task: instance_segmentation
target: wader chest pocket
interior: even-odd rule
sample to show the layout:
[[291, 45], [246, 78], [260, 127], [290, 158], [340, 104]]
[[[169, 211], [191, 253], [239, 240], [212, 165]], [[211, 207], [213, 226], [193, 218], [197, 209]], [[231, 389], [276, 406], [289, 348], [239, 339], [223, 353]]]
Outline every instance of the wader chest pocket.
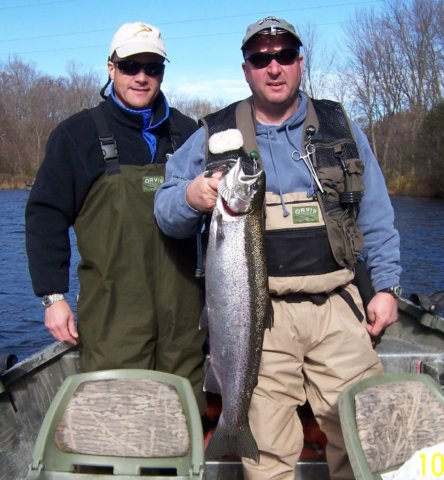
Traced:
[[267, 259], [268, 275], [276, 277], [291, 276], [302, 276], [329, 273], [340, 268], [334, 258], [331, 250], [327, 233], [325, 226], [265, 231], [265, 246]]

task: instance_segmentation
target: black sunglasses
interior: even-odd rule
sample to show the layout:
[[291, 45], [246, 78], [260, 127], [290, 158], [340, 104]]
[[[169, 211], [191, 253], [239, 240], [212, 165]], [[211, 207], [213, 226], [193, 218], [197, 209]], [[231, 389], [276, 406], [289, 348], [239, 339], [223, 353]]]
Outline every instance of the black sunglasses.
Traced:
[[299, 56], [299, 49], [295, 48], [286, 48], [273, 53], [265, 52], [260, 52], [254, 53], [244, 59], [248, 61], [256, 68], [261, 69], [267, 67], [271, 62], [274, 58], [280, 65], [289, 65], [294, 63]]
[[165, 64], [157, 62], [152, 62], [142, 63], [135, 61], [128, 60], [124, 61], [113, 62], [118, 68], [124, 74], [132, 76], [136, 75], [143, 69], [144, 73], [149, 76], [158, 76], [164, 72]]

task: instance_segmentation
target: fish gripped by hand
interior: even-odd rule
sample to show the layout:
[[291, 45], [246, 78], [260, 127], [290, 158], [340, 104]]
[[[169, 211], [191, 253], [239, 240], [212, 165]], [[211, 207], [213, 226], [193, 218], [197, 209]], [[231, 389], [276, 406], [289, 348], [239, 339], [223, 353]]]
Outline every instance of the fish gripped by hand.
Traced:
[[208, 321], [210, 345], [210, 364], [205, 381], [205, 390], [220, 394], [222, 398], [222, 410], [217, 427], [206, 450], [207, 459], [233, 453], [241, 457], [259, 459], [258, 447], [249, 426], [248, 411], [253, 391], [257, 383], [263, 341], [264, 329], [272, 325], [272, 309], [269, 294], [263, 236], [263, 215], [265, 188], [265, 174], [262, 170], [254, 175], [245, 175], [239, 159], [235, 164], [222, 178], [219, 184], [217, 201], [211, 219], [206, 257], [205, 283], [206, 287], [206, 317]]

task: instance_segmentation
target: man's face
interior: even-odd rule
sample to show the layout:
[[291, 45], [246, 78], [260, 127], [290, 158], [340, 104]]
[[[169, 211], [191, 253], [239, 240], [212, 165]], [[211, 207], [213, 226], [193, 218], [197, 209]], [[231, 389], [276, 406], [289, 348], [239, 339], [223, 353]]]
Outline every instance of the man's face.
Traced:
[[[278, 110], [287, 112], [297, 103], [297, 96], [301, 81], [303, 60], [300, 55], [294, 61], [287, 65], [280, 64], [277, 58], [273, 58], [269, 64], [262, 68], [257, 68], [247, 59], [242, 65], [246, 80], [254, 96], [255, 107], [260, 110]], [[250, 41], [245, 52], [245, 59], [256, 53], [274, 53], [286, 49], [296, 49], [293, 37], [285, 34], [271, 35], [258, 34], [254, 37]]]
[[111, 78], [114, 82], [114, 92], [117, 99], [126, 107], [132, 109], [141, 109], [150, 108], [159, 93], [161, 84], [163, 79], [163, 72], [155, 75], [149, 75], [142, 69], [133, 75], [121, 71], [115, 62], [138, 62], [142, 64], [149, 63], [163, 63], [164, 59], [159, 55], [151, 53], [142, 53], [127, 57], [123, 59], [115, 59], [114, 62], [108, 61], [108, 72]]

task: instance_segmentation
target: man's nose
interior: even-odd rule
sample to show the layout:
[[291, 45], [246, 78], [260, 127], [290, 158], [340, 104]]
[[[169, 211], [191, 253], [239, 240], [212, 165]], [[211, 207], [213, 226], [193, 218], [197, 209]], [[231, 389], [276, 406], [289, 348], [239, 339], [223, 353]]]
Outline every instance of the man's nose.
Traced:
[[137, 81], [146, 81], [149, 79], [149, 75], [146, 74], [144, 70], [145, 69], [141, 69], [134, 77]]
[[267, 68], [268, 68], [268, 72], [273, 74], [277, 74], [281, 72], [282, 68], [280, 64], [277, 60], [273, 58]]

